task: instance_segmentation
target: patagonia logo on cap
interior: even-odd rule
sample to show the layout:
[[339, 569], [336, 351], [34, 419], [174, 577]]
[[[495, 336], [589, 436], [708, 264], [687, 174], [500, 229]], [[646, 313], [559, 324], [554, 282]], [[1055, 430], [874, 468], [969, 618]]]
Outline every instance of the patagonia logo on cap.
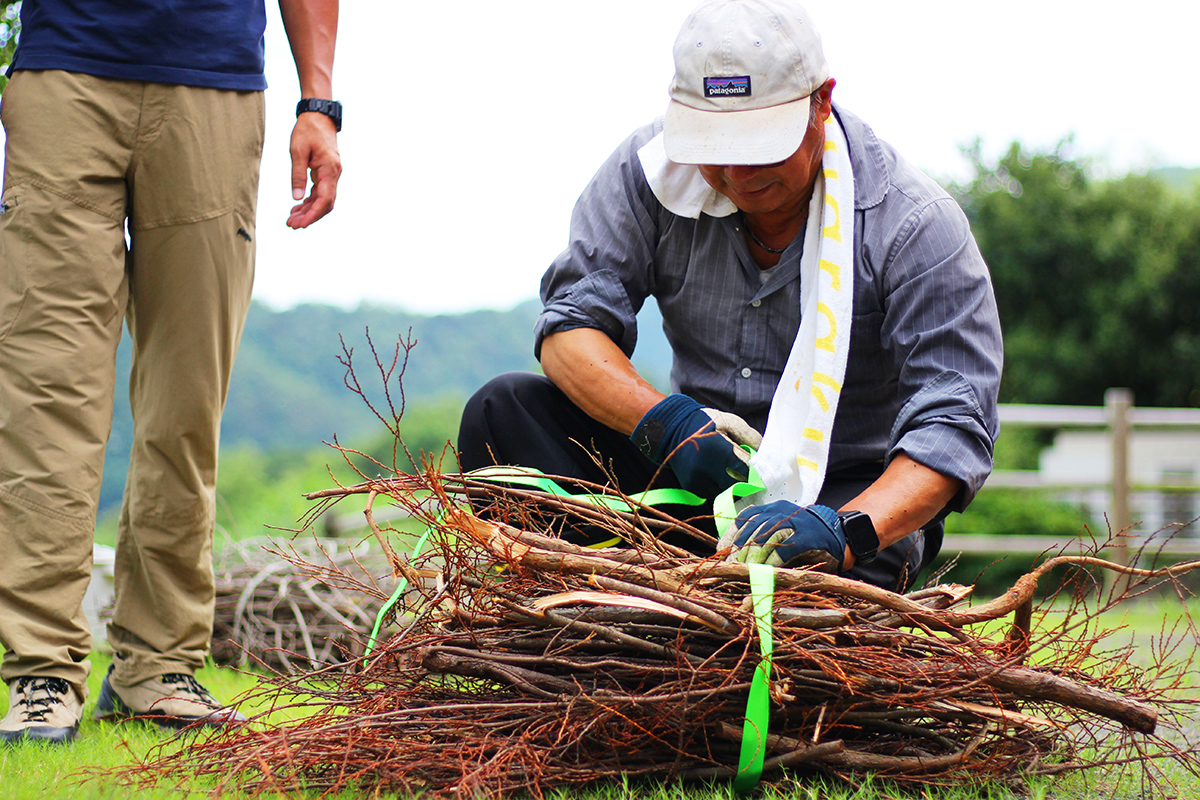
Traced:
[[739, 76], [737, 77], [704, 77], [704, 94], [705, 98], [732, 96], [751, 96], [750, 76]]

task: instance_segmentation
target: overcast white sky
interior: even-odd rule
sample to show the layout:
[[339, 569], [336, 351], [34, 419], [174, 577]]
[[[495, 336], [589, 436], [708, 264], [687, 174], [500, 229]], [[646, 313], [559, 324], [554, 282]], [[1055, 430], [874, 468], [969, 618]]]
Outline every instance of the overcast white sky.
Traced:
[[[697, 0], [461, 0], [457, 3], [343, 2], [335, 71], [335, 92], [347, 109], [340, 143], [345, 169], [335, 213], [307, 231], [293, 232], [283, 225], [290, 202], [287, 144], [297, 92], [294, 70], [275, 8], [268, 33], [268, 136], [260, 189], [257, 297], [278, 309], [310, 301], [353, 307], [364, 301], [428, 313], [509, 307], [536, 294], [540, 274], [564, 245], [572, 202], [603, 159], [633, 128], [664, 112], [674, 36]], [[810, 0], [807, 6], [823, 37], [838, 100], [936, 179], [968, 175], [959, 147], [981, 136], [985, 153], [995, 156], [1015, 138], [1030, 146], [1047, 147], [1074, 133], [1077, 152], [1094, 157], [1110, 172], [1167, 165], [1200, 167], [1200, 105], [1195, 96], [1200, 3], [1189, 0], [1144, 0], [1136, 4], [1053, 0], [895, 2], [891, 0]]]

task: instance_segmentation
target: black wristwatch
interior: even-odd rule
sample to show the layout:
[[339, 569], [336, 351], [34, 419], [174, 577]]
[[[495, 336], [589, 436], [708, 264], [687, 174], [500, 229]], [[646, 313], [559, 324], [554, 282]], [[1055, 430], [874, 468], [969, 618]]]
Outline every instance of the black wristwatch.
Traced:
[[341, 132], [342, 122], [342, 106], [340, 102], [326, 99], [306, 98], [299, 101], [296, 108], [297, 118], [301, 113], [312, 112], [320, 113], [329, 117], [334, 123], [336, 132]]
[[846, 542], [854, 556], [856, 565], [868, 563], [876, 558], [879, 547], [879, 540], [872, 521], [866, 513], [859, 511], [850, 511], [846, 512], [838, 512], [845, 534]]

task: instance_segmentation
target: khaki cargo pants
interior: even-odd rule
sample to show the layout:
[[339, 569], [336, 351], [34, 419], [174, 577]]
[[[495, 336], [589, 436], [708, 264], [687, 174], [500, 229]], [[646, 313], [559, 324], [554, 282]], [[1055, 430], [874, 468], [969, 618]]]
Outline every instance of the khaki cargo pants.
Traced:
[[191, 671], [202, 665], [211, 635], [214, 593], [212, 543], [220, 416], [250, 299], [253, 278], [256, 200], [264, 121], [263, 94], [109, 79], [61, 71], [17, 71], [4, 93], [0, 113], [7, 135], [0, 235], [0, 640], [5, 650], [0, 676], [7, 683], [22, 675], [57, 676], [84, 690], [92, 639], [81, 604], [90, 578], [94, 526], [105, 446], [112, 424], [116, 350], [125, 320], [133, 340], [133, 369], [129, 388], [136, 429], [119, 526], [115, 572], [116, 608], [107, 636], [116, 653], [114, 681], [125, 686], [163, 673]]

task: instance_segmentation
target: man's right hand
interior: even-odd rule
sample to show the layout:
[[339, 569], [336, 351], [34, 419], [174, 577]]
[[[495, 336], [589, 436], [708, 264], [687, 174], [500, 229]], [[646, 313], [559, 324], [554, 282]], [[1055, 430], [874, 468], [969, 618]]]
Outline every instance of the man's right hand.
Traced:
[[656, 463], [669, 465], [684, 489], [705, 498], [713, 498], [735, 483], [747, 480], [749, 455], [739, 444], [743, 443], [757, 447], [762, 438], [741, 419], [735, 415], [706, 408], [685, 395], [672, 394], [651, 408], [636, 426], [631, 439], [641, 452]]
[[[300, 202], [292, 207], [286, 224], [293, 229], [302, 229], [322, 218], [333, 209], [342, 168], [341, 158], [337, 148], [337, 134], [332, 120], [322, 114], [311, 112], [298, 115], [291, 138], [292, 178], [293, 198]], [[305, 198], [305, 188], [311, 175], [311, 190]]]

